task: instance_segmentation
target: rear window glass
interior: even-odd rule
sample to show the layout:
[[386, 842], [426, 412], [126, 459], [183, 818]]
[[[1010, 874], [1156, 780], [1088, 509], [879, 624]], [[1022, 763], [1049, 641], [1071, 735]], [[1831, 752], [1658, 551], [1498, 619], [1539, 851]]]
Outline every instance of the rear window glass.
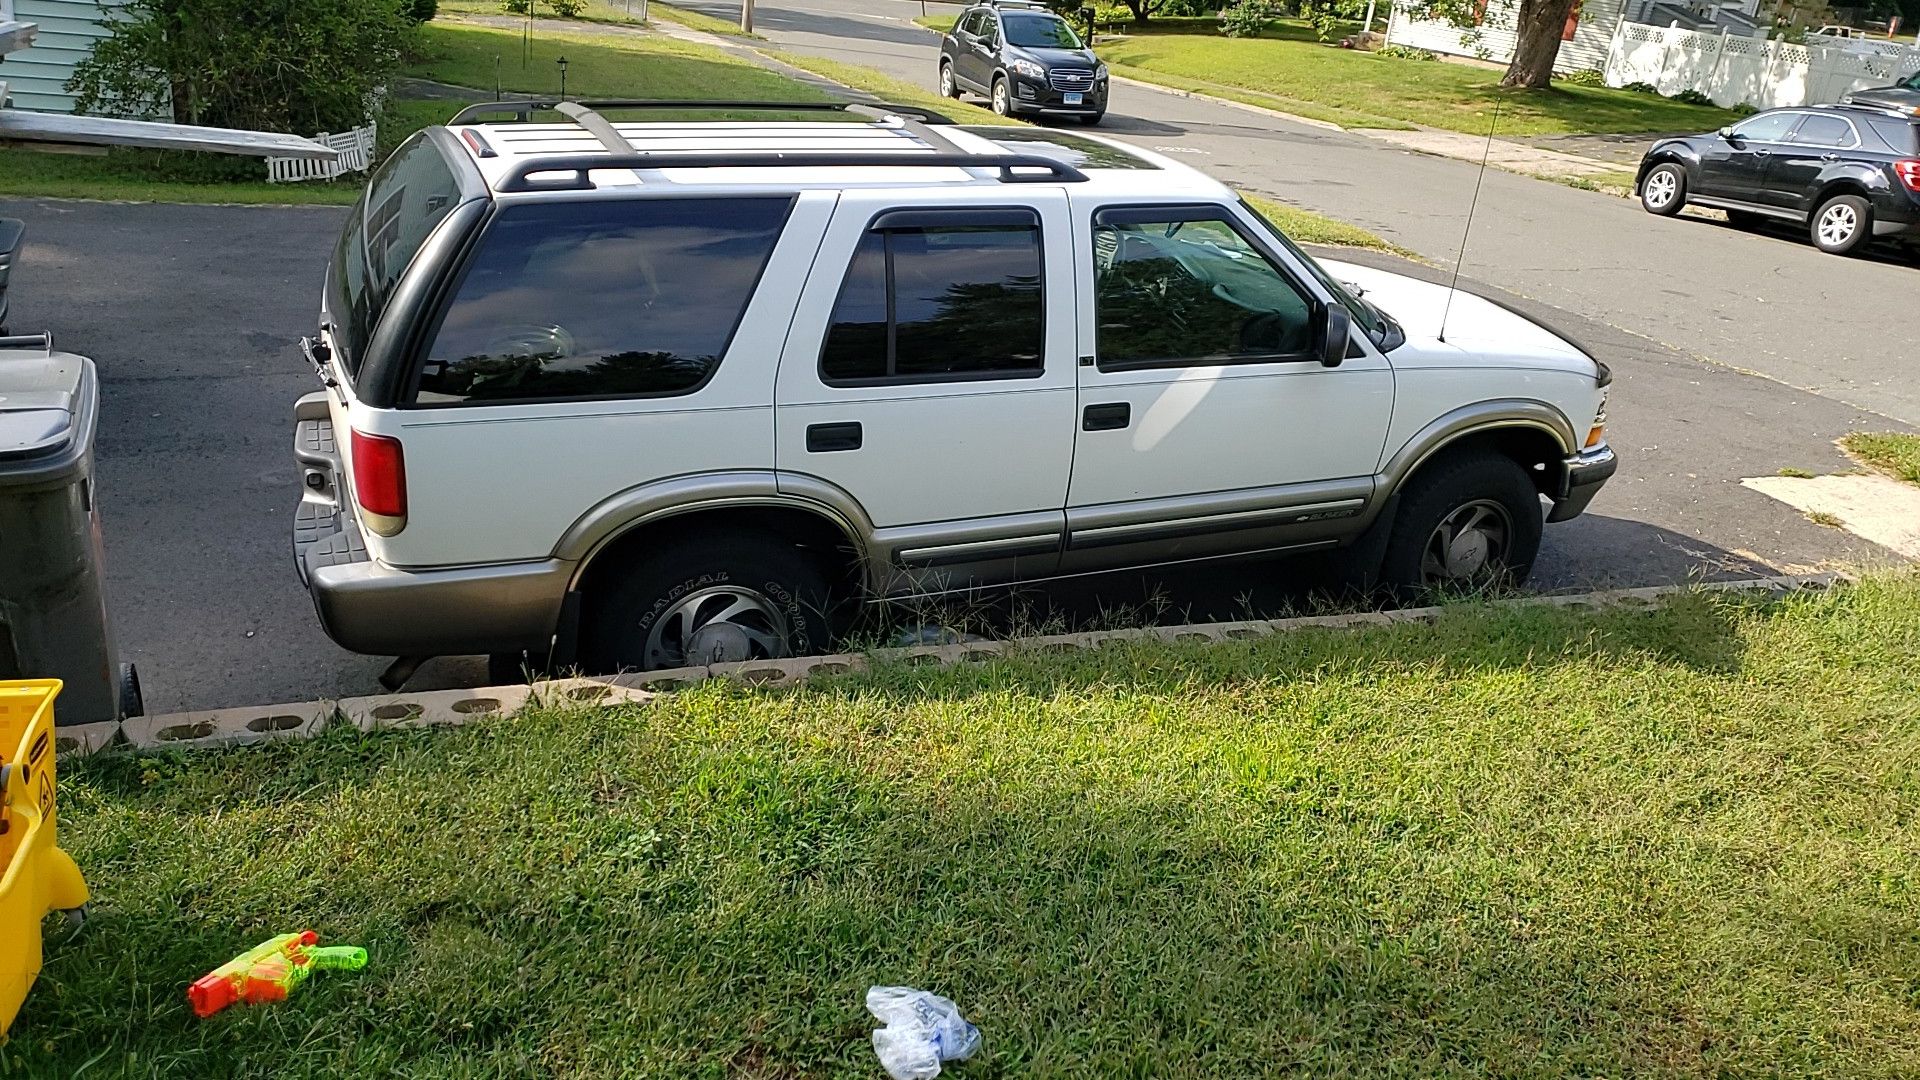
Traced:
[[1891, 118], [1869, 118], [1868, 123], [1895, 152], [1905, 155], [1920, 154], [1920, 124]]
[[727, 349], [790, 212], [790, 197], [744, 199], [573, 200], [508, 207], [488, 228], [439, 329], [420, 375], [417, 402], [514, 401], [670, 395], [696, 390], [713, 373]]
[[399, 147], [375, 175], [352, 211], [332, 262], [330, 311], [336, 323], [334, 336], [349, 377], [355, 377], [391, 289], [429, 235], [459, 201], [459, 183], [437, 148], [421, 133]]
[[[969, 224], [957, 216], [954, 224], [875, 229], [863, 236], [836, 304], [821, 358], [821, 375], [830, 383], [889, 381], [902, 382], [1033, 376], [1041, 373], [1044, 333], [1041, 242], [1037, 220]], [[1016, 216], [999, 211], [997, 219]]]

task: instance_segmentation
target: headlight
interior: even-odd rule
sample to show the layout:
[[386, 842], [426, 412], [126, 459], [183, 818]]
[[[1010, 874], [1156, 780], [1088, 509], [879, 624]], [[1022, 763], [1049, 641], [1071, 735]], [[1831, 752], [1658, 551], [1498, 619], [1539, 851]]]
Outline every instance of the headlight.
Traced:
[[1009, 66], [1018, 74], [1033, 79], [1044, 79], [1046, 70], [1038, 63], [1024, 59], [1014, 59]]
[[1104, 62], [1096, 64], [1095, 73], [1095, 78], [1105, 80], [1108, 76], [1108, 69]]

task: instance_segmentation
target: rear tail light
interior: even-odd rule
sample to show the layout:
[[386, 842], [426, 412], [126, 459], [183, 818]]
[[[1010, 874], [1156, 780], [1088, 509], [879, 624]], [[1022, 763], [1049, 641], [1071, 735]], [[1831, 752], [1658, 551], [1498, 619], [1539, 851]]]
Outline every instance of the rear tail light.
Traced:
[[382, 536], [396, 535], [406, 526], [407, 496], [403, 447], [398, 440], [389, 436], [371, 435], [355, 429], [351, 431], [351, 471], [355, 500], [361, 511], [361, 518], [372, 532]]
[[1920, 192], [1920, 160], [1910, 160], [1896, 161], [1894, 168], [1904, 184], [1911, 191]]

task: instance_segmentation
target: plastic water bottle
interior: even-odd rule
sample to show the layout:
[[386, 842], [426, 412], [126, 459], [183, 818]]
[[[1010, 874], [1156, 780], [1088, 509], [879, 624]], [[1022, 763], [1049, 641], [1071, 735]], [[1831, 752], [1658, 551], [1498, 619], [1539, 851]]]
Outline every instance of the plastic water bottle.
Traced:
[[953, 1000], [911, 987], [872, 986], [866, 994], [866, 1007], [885, 1026], [873, 1032], [872, 1040], [877, 1056], [892, 1080], [931, 1080], [940, 1074], [943, 1062], [969, 1059], [982, 1044], [979, 1028], [965, 1020]]

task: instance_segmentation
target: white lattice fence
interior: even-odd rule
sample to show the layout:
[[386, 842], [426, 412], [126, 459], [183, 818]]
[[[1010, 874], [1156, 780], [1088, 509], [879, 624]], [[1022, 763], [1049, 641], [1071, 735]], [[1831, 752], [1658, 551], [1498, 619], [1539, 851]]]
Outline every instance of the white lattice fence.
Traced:
[[1607, 82], [1614, 87], [1642, 81], [1669, 95], [1689, 88], [1702, 92], [1724, 107], [1745, 103], [1764, 108], [1836, 102], [1851, 90], [1890, 84], [1920, 69], [1920, 48], [1905, 46], [1850, 49], [1817, 45], [1812, 46], [1624, 22], [1617, 27], [1605, 70]]
[[365, 171], [371, 163], [377, 139], [377, 123], [371, 122], [349, 132], [336, 134], [320, 133], [311, 140], [336, 150], [336, 157], [329, 161], [271, 157], [266, 159], [269, 182], [289, 182], [333, 179], [345, 174]]

